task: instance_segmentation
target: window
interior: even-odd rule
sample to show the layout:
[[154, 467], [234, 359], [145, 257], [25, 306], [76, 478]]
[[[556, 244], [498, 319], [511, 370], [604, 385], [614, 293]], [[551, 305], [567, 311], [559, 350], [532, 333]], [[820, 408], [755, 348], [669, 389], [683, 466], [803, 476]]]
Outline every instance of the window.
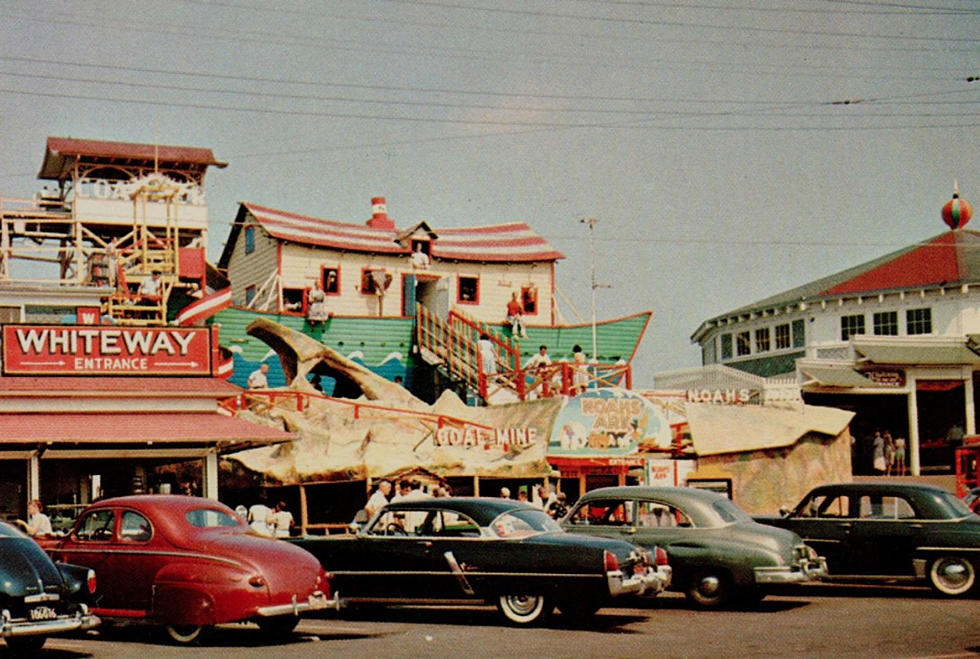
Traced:
[[574, 524], [586, 524], [596, 526], [621, 526], [633, 524], [633, 506], [631, 500], [616, 499], [606, 500], [597, 499], [584, 504], [577, 509], [571, 519]]
[[802, 347], [806, 346], [805, 325], [804, 320], [799, 319], [792, 322], [792, 339], [794, 348]]
[[898, 316], [896, 311], [889, 311], [887, 312], [877, 312], [873, 314], [873, 334], [878, 335], [893, 336], [898, 335]]
[[328, 295], [340, 295], [340, 287], [339, 268], [335, 267], [324, 267], [321, 272], [321, 286], [324, 293]]
[[687, 515], [679, 509], [668, 504], [649, 501], [638, 501], [637, 508], [636, 526], [650, 528], [692, 527], [692, 523]]
[[538, 290], [536, 286], [530, 285], [532, 286], [523, 286], [521, 289], [521, 301], [524, 312], [524, 315], [536, 315], [538, 311]]
[[844, 495], [817, 495], [812, 498], [793, 515], [803, 517], [836, 518], [845, 518], [850, 517], [850, 500], [848, 496]]
[[79, 524], [76, 536], [79, 541], [108, 541], [113, 538], [114, 528], [114, 510], [98, 510], [92, 512], [85, 516]]
[[741, 331], [736, 336], [736, 351], [738, 356], [749, 355], [751, 352], [751, 339], [749, 331]]
[[384, 269], [374, 269], [367, 268], [362, 269], [361, 286], [361, 294], [382, 294], [387, 289], [391, 282], [392, 278]]
[[428, 240], [413, 239], [411, 242], [410, 248], [412, 252], [420, 251], [427, 256], [431, 258], [431, 242]]
[[245, 292], [245, 307], [251, 306], [255, 298], [256, 294], [256, 287], [254, 284], [246, 287]]
[[915, 514], [909, 503], [903, 498], [891, 496], [871, 495], [865, 495], [860, 498], [859, 504], [859, 517], [867, 519], [907, 519], [914, 518]]
[[120, 533], [122, 541], [146, 541], [150, 539], [151, 535], [151, 529], [149, 521], [144, 517], [138, 513], [131, 511], [125, 511], [122, 516], [121, 530]]
[[466, 276], [460, 276], [458, 279], [458, 302], [466, 304], [477, 304], [479, 301], [479, 281], [478, 277]]
[[255, 251], [255, 227], [250, 225], [245, 227], [244, 232], [245, 253], [250, 254]]
[[702, 365], [708, 365], [716, 363], [717, 359], [716, 350], [716, 340], [713, 338], [702, 345]]
[[201, 528], [228, 527], [236, 527], [241, 525], [237, 519], [228, 515], [226, 512], [212, 509], [196, 509], [188, 512], [185, 516], [186, 520], [193, 526]]
[[906, 313], [906, 334], [913, 335], [929, 334], [932, 332], [931, 317], [931, 308], [923, 308], [921, 309], [909, 309]]
[[770, 350], [770, 329], [768, 328], [760, 328], [755, 331], [756, 352], [766, 352]]
[[283, 311], [299, 313], [303, 312], [306, 304], [306, 290], [301, 288], [283, 288]]
[[789, 324], [782, 324], [775, 327], [775, 346], [776, 350], [786, 349], [790, 348], [790, 328]]
[[721, 337], [721, 356], [723, 360], [732, 358], [733, 354], [733, 343], [731, 334], [723, 334]]
[[841, 340], [847, 341], [852, 336], [865, 334], [865, 319], [864, 315], [848, 315], [841, 317]]

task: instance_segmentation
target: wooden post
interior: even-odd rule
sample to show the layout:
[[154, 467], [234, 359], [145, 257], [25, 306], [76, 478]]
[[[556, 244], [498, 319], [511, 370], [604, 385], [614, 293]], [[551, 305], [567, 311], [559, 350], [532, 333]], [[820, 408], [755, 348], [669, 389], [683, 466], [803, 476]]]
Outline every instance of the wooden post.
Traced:
[[305, 486], [301, 483], [299, 486], [300, 508], [300, 529], [303, 536], [307, 535], [307, 528], [309, 524], [308, 505]]

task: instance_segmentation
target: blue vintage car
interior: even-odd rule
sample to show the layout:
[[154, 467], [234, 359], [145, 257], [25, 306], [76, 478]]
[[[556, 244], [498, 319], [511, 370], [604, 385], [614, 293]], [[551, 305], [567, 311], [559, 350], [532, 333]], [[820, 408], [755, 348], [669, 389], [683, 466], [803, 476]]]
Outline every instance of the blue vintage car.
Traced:
[[671, 570], [663, 550], [649, 551], [628, 542], [567, 533], [541, 509], [508, 499], [462, 497], [403, 500], [385, 505], [356, 535], [311, 536], [289, 540], [315, 555], [333, 576], [333, 585], [346, 603], [432, 603], [487, 602], [495, 605], [508, 623], [522, 625], [539, 622], [557, 606], [567, 616], [583, 620], [620, 595], [658, 594], [670, 582]]
[[41, 648], [48, 636], [92, 628], [100, 623], [99, 618], [90, 612], [89, 604], [96, 587], [96, 575], [91, 569], [60, 563], [54, 563], [34, 540], [9, 524], [0, 523], [0, 633], [10, 650], [17, 653], [31, 654]]
[[794, 533], [759, 524], [727, 498], [711, 491], [682, 487], [624, 486], [595, 489], [583, 495], [562, 521], [563, 526], [570, 531], [625, 539], [643, 546], [659, 546], [666, 549], [673, 572], [672, 588], [682, 591], [693, 604], [703, 609], [730, 604], [755, 602], [763, 598], [771, 586], [820, 578], [826, 571], [825, 562]]
[[778, 517], [756, 517], [759, 521], [793, 531], [827, 557], [829, 578], [891, 581], [927, 582], [939, 592], [949, 596], [962, 596], [977, 588], [977, 572], [980, 567], [980, 518], [953, 494], [940, 488], [922, 484], [889, 483], [845, 483], [825, 485], [813, 489], [790, 511]]

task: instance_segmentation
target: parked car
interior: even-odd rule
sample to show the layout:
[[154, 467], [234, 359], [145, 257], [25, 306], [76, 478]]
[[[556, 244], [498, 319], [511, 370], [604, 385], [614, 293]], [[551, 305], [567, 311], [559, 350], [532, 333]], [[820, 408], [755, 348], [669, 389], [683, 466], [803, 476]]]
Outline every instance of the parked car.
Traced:
[[657, 594], [668, 585], [671, 573], [663, 550], [649, 551], [627, 542], [567, 533], [543, 511], [527, 504], [504, 499], [464, 497], [406, 500], [385, 505], [355, 535], [294, 538], [290, 541], [314, 554], [334, 576], [334, 584], [346, 603], [370, 602], [379, 603], [484, 601], [495, 604], [507, 622], [520, 625], [534, 623], [551, 613], [556, 605], [567, 616], [583, 619], [622, 594]]
[[172, 495], [137, 495], [103, 500], [86, 507], [67, 536], [40, 541], [53, 557], [97, 569], [101, 588], [92, 610], [108, 621], [142, 621], [162, 626], [173, 643], [191, 643], [215, 624], [237, 621], [253, 621], [270, 635], [286, 635], [296, 627], [299, 614], [336, 605], [324, 570], [313, 556], [284, 541], [258, 536], [229, 507], [210, 499]]
[[980, 487], [975, 487], [968, 491], [966, 495], [963, 498], [964, 503], [969, 507], [972, 512], [980, 514]]
[[734, 603], [748, 603], [762, 599], [772, 585], [798, 582], [820, 577], [826, 572], [826, 563], [794, 533], [757, 523], [725, 496], [702, 489], [679, 487], [625, 486], [595, 489], [584, 494], [562, 521], [563, 527], [573, 532], [625, 539], [645, 547], [660, 546], [666, 550], [673, 570], [672, 588], [684, 592], [690, 602], [703, 609]]
[[779, 517], [756, 517], [758, 521], [792, 530], [827, 558], [829, 577], [887, 580], [928, 581], [937, 591], [950, 596], [964, 595], [976, 586], [980, 557], [980, 517], [974, 514], [952, 493], [930, 485], [901, 483], [847, 483], [821, 486], [813, 489], [790, 511]]
[[48, 636], [93, 628], [100, 623], [99, 617], [90, 611], [89, 604], [96, 589], [96, 574], [89, 568], [53, 562], [34, 540], [9, 524], [0, 522], [0, 623], [0, 633], [11, 652], [27, 654], [39, 650]]

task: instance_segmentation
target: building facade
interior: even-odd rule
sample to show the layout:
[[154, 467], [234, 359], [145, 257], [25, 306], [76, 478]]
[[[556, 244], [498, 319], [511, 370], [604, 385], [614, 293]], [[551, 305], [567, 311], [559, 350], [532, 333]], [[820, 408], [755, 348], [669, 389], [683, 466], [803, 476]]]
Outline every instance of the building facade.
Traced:
[[[952, 468], [952, 452], [964, 435], [977, 432], [976, 382], [980, 367], [980, 233], [963, 228], [973, 211], [956, 195], [942, 210], [950, 230], [871, 261], [703, 321], [691, 339], [700, 345], [703, 365], [724, 365], [766, 378], [794, 376], [806, 403], [838, 407], [857, 412], [851, 429], [855, 437], [855, 472], [873, 472], [873, 433], [889, 431], [893, 438], [907, 439], [910, 472]], [[671, 373], [657, 378], [658, 386], [671, 386]]]

